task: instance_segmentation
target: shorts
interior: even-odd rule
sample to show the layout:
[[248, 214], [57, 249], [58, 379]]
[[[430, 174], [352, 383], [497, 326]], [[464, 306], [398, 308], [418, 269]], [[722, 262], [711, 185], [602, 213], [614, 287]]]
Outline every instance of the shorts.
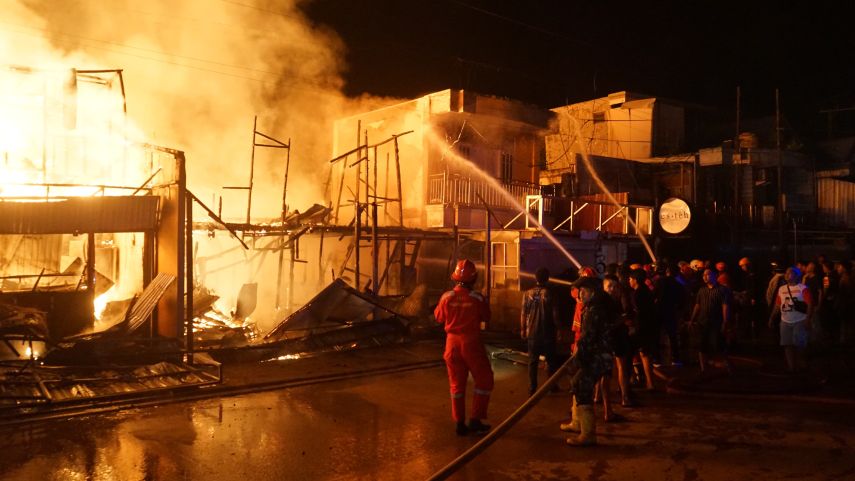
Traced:
[[658, 352], [659, 336], [659, 331], [656, 326], [645, 326], [639, 330], [636, 339], [637, 346], [641, 352], [646, 356], [653, 356]]
[[715, 355], [720, 353], [720, 350], [724, 343], [723, 337], [721, 331], [721, 324], [717, 322], [695, 323], [690, 326], [689, 333], [690, 347], [706, 355]]
[[780, 346], [794, 346], [799, 348], [803, 348], [807, 347], [808, 335], [807, 329], [804, 322], [800, 322], [792, 323], [780, 322]]
[[629, 334], [627, 326], [621, 325], [611, 331], [614, 356], [623, 358], [630, 355], [633, 351], [633, 346]]

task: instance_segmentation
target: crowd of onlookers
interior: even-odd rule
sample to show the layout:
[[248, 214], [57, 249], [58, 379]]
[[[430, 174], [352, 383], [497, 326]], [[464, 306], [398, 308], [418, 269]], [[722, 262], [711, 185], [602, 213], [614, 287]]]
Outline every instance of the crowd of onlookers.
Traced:
[[[546, 266], [535, 271], [536, 285], [523, 293], [518, 333], [528, 343], [530, 395], [537, 393], [540, 356], [545, 357], [551, 375], [564, 366], [571, 374], [571, 422], [559, 424], [562, 431], [580, 433], [565, 440], [570, 446], [596, 445], [594, 405], [602, 401], [604, 421], [620, 421], [623, 417], [611, 410], [610, 396], [612, 376], [616, 371], [622, 407], [634, 406], [631, 384], [647, 390], [654, 390], [654, 366], [696, 363], [703, 375], [710, 367], [731, 372], [729, 353], [773, 339], [783, 348], [788, 372], [806, 371], [804, 353], [810, 342], [824, 347], [855, 342], [855, 290], [851, 281], [852, 263], [830, 263], [821, 256], [815, 260], [799, 262], [787, 267], [772, 263], [769, 278], [758, 276], [750, 259], [744, 256], [735, 266], [707, 260], [673, 262], [663, 259], [653, 264], [610, 264], [600, 274], [590, 267], [581, 267], [577, 275], [552, 278]], [[470, 260], [459, 261], [451, 278], [457, 285], [442, 296], [433, 314], [446, 331], [445, 359], [448, 371], [456, 434], [484, 433], [491, 428], [483, 422], [494, 383], [493, 373], [480, 336], [480, 326], [490, 319], [489, 301], [474, 289], [478, 270]], [[465, 390], [470, 370], [475, 382], [472, 414], [468, 426], [465, 422]]]
[[[809, 344], [822, 347], [855, 343], [855, 288], [851, 280], [852, 264], [848, 262], [830, 262], [820, 255], [817, 259], [800, 261], [788, 267], [772, 262], [766, 276], [757, 273], [751, 259], [744, 257], [734, 266], [722, 261], [699, 260], [673, 262], [664, 259], [654, 264], [626, 263], [608, 265], [602, 274], [589, 267], [580, 267], [577, 278], [592, 277], [602, 280], [603, 288], [616, 302], [619, 312], [611, 332], [611, 340], [622, 406], [634, 405], [629, 384], [634, 383], [645, 389], [653, 389], [653, 368], [662, 365], [696, 364], [702, 372], [712, 367], [730, 370], [728, 353], [749, 351], [760, 343], [777, 343], [784, 349], [787, 371], [805, 370], [804, 351]], [[567, 355], [580, 334], [582, 306], [576, 288], [568, 294], [560, 293], [555, 297], [570, 299], [571, 306], [560, 306], [556, 311], [557, 338], [555, 360], [549, 359], [551, 367], [560, 364], [562, 354]], [[606, 405], [605, 418], [610, 418], [610, 408]], [[610, 372], [602, 382], [610, 383]], [[536, 378], [532, 378], [532, 392], [536, 386]]]

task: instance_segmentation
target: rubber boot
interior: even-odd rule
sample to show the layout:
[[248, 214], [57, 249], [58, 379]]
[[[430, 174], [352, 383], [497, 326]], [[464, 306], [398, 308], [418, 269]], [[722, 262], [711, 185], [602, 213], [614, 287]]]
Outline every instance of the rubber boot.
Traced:
[[477, 434], [484, 433], [490, 430], [491, 426], [486, 424], [482, 423], [480, 419], [472, 418], [469, 422], [468, 428], [469, 432]]
[[466, 436], [469, 432], [469, 430], [465, 423], [466, 422], [461, 421], [456, 423], [456, 434], [459, 436]]
[[580, 432], [580, 425], [578, 407], [575, 395], [572, 399], [571, 416], [571, 421], [568, 423], [563, 423], [559, 426], [561, 431], [568, 432]]
[[583, 406], [579, 406], [578, 409], [581, 430], [579, 435], [575, 437], [569, 437], [566, 439], [566, 443], [571, 446], [591, 446], [597, 444], [596, 437], [595, 424], [594, 405], [585, 405]]

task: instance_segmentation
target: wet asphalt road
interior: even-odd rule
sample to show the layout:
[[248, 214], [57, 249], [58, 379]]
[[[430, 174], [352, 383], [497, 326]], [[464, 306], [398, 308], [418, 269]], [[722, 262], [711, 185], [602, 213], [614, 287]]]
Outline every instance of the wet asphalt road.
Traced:
[[[477, 440], [453, 435], [444, 368], [429, 369], [286, 389], [277, 391], [172, 405], [0, 430], [0, 479], [5, 480], [363, 480], [424, 480]], [[816, 480], [855, 480], [855, 428], [850, 406], [739, 400], [705, 400], [654, 393], [640, 395], [645, 407], [622, 411], [630, 422], [598, 426], [600, 447], [577, 449], [566, 447], [556, 424], [567, 416], [568, 404], [565, 395], [549, 395], [511, 431], [451, 479], [482, 480], [737, 480], [778, 480], [784, 478]], [[497, 383], [489, 420], [495, 423], [514, 410], [525, 398], [525, 368], [502, 361], [494, 361]]]

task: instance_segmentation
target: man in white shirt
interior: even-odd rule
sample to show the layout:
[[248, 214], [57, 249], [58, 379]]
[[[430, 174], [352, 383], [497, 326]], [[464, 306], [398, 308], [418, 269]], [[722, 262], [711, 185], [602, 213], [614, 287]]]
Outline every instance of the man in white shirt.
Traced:
[[776, 316], [779, 312], [781, 317], [780, 330], [780, 343], [784, 348], [788, 371], [795, 372], [797, 365], [804, 368], [804, 350], [806, 346], [814, 308], [814, 301], [811, 297], [809, 289], [805, 285], [800, 283], [801, 271], [796, 267], [789, 267], [784, 274], [787, 282], [778, 289], [773, 310], [769, 320], [770, 329]]

